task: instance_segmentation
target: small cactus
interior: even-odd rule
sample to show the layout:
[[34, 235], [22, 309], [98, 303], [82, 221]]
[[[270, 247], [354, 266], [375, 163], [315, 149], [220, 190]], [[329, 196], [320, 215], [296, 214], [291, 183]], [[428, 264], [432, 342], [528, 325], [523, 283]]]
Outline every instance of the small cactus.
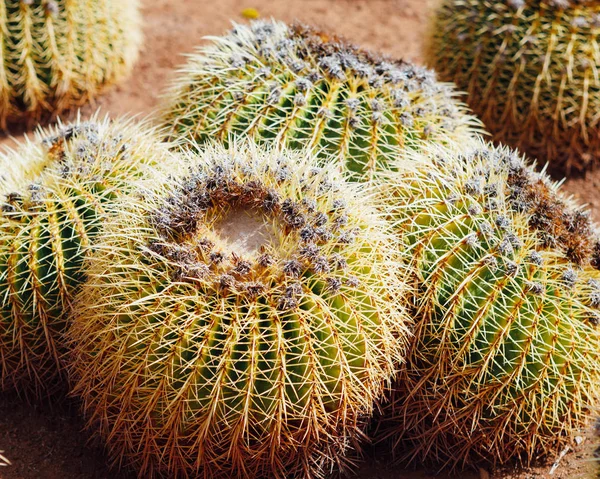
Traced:
[[499, 465], [515, 459], [526, 463], [560, 451], [583, 427], [600, 391], [600, 335], [597, 324], [600, 313], [600, 247], [587, 214], [559, 194], [544, 174], [538, 174], [512, 151], [479, 143], [469, 152], [431, 146], [426, 155], [414, 159], [403, 171], [387, 174], [381, 188], [401, 240], [414, 280], [414, 309], [417, 322], [407, 361], [393, 389], [391, 401], [381, 420], [381, 437], [391, 438], [397, 454], [406, 459], [423, 460], [460, 468], [485, 462]]
[[121, 80], [130, 70], [137, 57], [141, 34], [137, 0], [97, 0], [77, 1], [55, 0], [3, 0], [0, 5], [0, 126], [4, 128], [10, 123], [27, 118], [30, 123], [81, 105], [94, 97], [107, 86]]
[[385, 169], [392, 159], [407, 148], [417, 148], [425, 140], [438, 141], [465, 138], [479, 125], [455, 99], [451, 86], [437, 82], [433, 72], [400, 60], [382, 58], [348, 44], [336, 37], [299, 25], [290, 27], [283, 23], [271, 21], [256, 21], [247, 26], [236, 26], [229, 35], [218, 38], [192, 56], [167, 96], [159, 122], [173, 140], [204, 142], [216, 138], [227, 143], [230, 134], [247, 134], [260, 143], [271, 141], [292, 148], [309, 148], [322, 157], [338, 159], [355, 178], [370, 178], [378, 169]]
[[483, 121], [495, 139], [516, 147], [563, 173], [578, 172], [597, 165], [600, 154], [600, 80], [600, 2], [581, 0], [445, 0], [437, 16], [428, 55], [430, 64], [438, 71], [441, 79], [455, 82], [459, 88], [468, 92], [467, 103]]
[[151, 132], [123, 121], [112, 122], [95, 118], [88, 122], [80, 122], [53, 130], [39, 132], [37, 139], [0, 158], [1, 171], [0, 176], [0, 389], [16, 388], [20, 392], [36, 395], [49, 394], [61, 386], [62, 362], [64, 351], [62, 336], [67, 325], [68, 312], [75, 289], [83, 278], [82, 263], [86, 251], [112, 201], [130, 188], [130, 181], [144, 171], [145, 165], [162, 161], [172, 155], [151, 136]]
[[308, 152], [264, 150], [258, 145], [233, 142], [228, 148], [208, 145], [166, 184], [150, 180], [154, 193], [123, 200], [123, 213], [108, 221], [89, 262], [89, 278], [77, 299], [71, 337], [74, 393], [81, 396], [90, 425], [104, 439], [115, 462], [133, 465], [142, 477], [264, 478], [316, 478], [346, 464], [345, 452], [356, 446], [365, 422], [391, 378], [406, 343], [405, 318], [402, 307], [404, 290], [398, 270], [398, 251], [388, 226], [373, 209], [372, 198], [318, 167]]

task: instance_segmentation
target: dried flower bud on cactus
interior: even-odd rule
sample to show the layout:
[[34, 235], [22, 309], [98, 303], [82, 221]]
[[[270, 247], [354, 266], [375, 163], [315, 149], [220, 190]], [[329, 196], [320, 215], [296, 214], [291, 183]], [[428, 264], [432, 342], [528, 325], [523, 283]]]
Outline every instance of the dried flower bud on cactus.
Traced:
[[468, 93], [467, 101], [496, 139], [520, 149], [561, 172], [581, 171], [596, 166], [600, 155], [600, 118], [597, 113], [600, 109], [600, 1], [540, 0], [497, 1], [485, 0], [445, 0], [438, 14], [428, 55], [431, 64], [445, 81], [454, 81], [460, 89]]
[[100, 225], [102, 216], [109, 211], [114, 199], [132, 187], [132, 181], [150, 164], [165, 161], [173, 155], [153, 137], [151, 130], [125, 121], [93, 120], [39, 132], [35, 140], [0, 158], [0, 389], [17, 387], [19, 391], [36, 395], [50, 393], [61, 386], [64, 346], [63, 335], [67, 326], [69, 310], [75, 289], [84, 277], [82, 266], [84, 255]]
[[381, 437], [390, 437], [398, 453], [410, 458], [440, 463], [457, 468], [485, 463], [500, 464], [519, 459], [525, 463], [559, 452], [583, 428], [600, 391], [600, 334], [597, 324], [600, 313], [600, 272], [598, 268], [598, 242], [588, 215], [556, 191], [557, 186], [524, 162], [516, 153], [506, 149], [496, 149], [481, 142], [470, 151], [432, 146], [425, 155], [415, 157], [397, 172], [387, 174], [381, 187], [413, 275], [415, 312], [417, 321], [407, 367], [403, 368], [393, 389], [392, 400], [381, 420]]
[[478, 124], [455, 99], [455, 93], [450, 85], [437, 82], [433, 72], [403, 61], [383, 58], [348, 44], [339, 38], [300, 25], [292, 26], [272, 21], [256, 21], [247, 26], [236, 26], [230, 34], [216, 39], [193, 55], [181, 72], [166, 100], [160, 122], [173, 139], [204, 141], [216, 138], [226, 142], [232, 134], [246, 134], [261, 142], [273, 141], [291, 148], [308, 147], [320, 156], [336, 159], [356, 178], [370, 177], [378, 169], [385, 169], [392, 158], [409, 148], [418, 148], [424, 140], [437, 141], [466, 138]]

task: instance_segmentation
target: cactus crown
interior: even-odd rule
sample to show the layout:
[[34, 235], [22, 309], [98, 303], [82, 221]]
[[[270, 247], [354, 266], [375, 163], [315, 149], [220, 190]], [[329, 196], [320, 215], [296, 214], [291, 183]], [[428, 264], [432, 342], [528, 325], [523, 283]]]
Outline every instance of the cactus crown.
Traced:
[[[0, 197], [5, 219], [19, 218], [24, 214], [33, 213], [50, 197], [56, 198], [60, 191], [72, 188], [76, 185], [98, 191], [115, 182], [120, 172], [125, 176], [129, 172], [142, 168], [143, 163], [153, 164], [161, 154], [171, 158], [164, 148], [157, 148], [155, 152], [148, 151], [152, 147], [151, 131], [142, 127], [138, 128], [126, 121], [113, 122], [107, 117], [100, 119], [95, 117], [88, 121], [79, 121], [65, 126], [61, 125], [53, 129], [39, 130], [34, 141], [29, 141], [17, 151], [10, 152], [0, 159], [3, 169], [0, 179]], [[133, 130], [140, 135], [136, 140], [131, 137]], [[135, 149], [132, 156], [130, 143], [134, 143]], [[138, 171], [134, 176], [138, 176], [142, 173]]]
[[521, 214], [528, 218], [528, 227], [537, 237], [540, 248], [551, 248], [562, 252], [567, 260], [579, 266], [588, 265], [598, 268], [600, 264], [600, 244], [591, 221], [589, 212], [582, 209], [568, 199], [557, 193], [558, 187], [545, 173], [538, 173], [517, 154], [507, 149], [491, 149], [486, 146], [463, 154], [458, 154], [458, 163], [465, 162], [464, 174], [471, 174], [464, 187], [468, 193], [482, 192], [484, 187], [491, 205], [495, 204], [499, 191], [503, 190], [505, 196], [506, 208], [514, 214]]
[[[309, 172], [292, 170], [295, 166], [284, 157], [277, 164], [265, 164], [261, 157], [254, 163], [229, 161], [217, 156], [208, 173], [205, 165], [191, 172], [151, 218], [150, 223], [155, 227], [157, 238], [150, 246], [151, 250], [169, 259], [175, 267], [172, 280], [177, 281], [183, 279], [197, 282], [212, 290], [225, 290], [254, 297], [275, 294], [269, 301], [286, 310], [298, 305], [296, 296], [302, 289], [299, 279], [307, 273], [323, 275], [323, 283], [332, 294], [337, 294], [344, 285], [359, 287], [359, 278], [342, 272], [348, 270], [344, 250], [360, 233], [362, 219], [354, 215], [354, 223], [348, 213], [346, 201], [335, 192], [336, 187], [322, 170], [315, 167]], [[291, 185], [301, 185], [299, 191], [290, 191]], [[288, 194], [282, 198], [282, 191]]]
[[109, 446], [116, 461], [126, 460], [138, 466], [142, 474], [203, 475], [214, 477], [317, 477], [335, 464], [345, 466], [348, 447], [355, 446], [362, 427], [394, 371], [405, 342], [403, 294], [396, 244], [386, 224], [374, 210], [371, 197], [320, 168], [308, 152], [275, 151], [236, 141], [228, 149], [215, 145], [201, 150], [199, 158], [189, 156], [190, 168], [175, 173], [164, 185], [151, 180], [142, 198], [132, 197], [123, 202], [123, 213], [107, 224], [89, 264], [91, 276], [78, 297], [76, 319], [71, 334], [74, 344], [73, 377], [91, 423], [100, 423], [100, 435], [111, 440]]
[[600, 336], [597, 328], [600, 304], [600, 274], [597, 267], [593, 229], [586, 214], [556, 191], [557, 186], [531, 169], [513, 152], [479, 143], [469, 152], [431, 146], [425, 156], [414, 158], [401, 172], [388, 174], [381, 193], [390, 199], [388, 212], [396, 224], [415, 284], [414, 306], [418, 320], [408, 362], [395, 385], [390, 408], [383, 420], [389, 434], [405, 446], [408, 456], [461, 467], [485, 463], [502, 464], [517, 458], [526, 463], [558, 451], [586, 424], [588, 413], [600, 394]]
[[246, 134], [261, 142], [271, 141], [293, 148], [309, 147], [322, 156], [334, 156], [357, 178], [371, 175], [408, 147], [417, 147], [425, 138], [443, 140], [448, 137], [465, 136], [476, 123], [453, 98], [454, 94], [450, 86], [436, 82], [433, 72], [406, 62], [383, 58], [351, 45], [338, 38], [302, 25], [289, 26], [275, 21], [256, 21], [247, 26], [236, 26], [229, 35], [219, 38], [190, 58], [166, 100], [160, 122], [174, 139], [193, 138], [201, 142], [214, 138], [227, 142], [231, 134]]
[[600, 150], [599, 119], [596, 113], [600, 104], [600, 80], [596, 72], [600, 66], [600, 1], [537, 0], [514, 0], [503, 2], [468, 0], [449, 0], [444, 2], [437, 17], [428, 54], [430, 63], [444, 81], [453, 81], [468, 94], [467, 101], [497, 140], [518, 148], [531, 156], [550, 163], [550, 167], [561, 172], [580, 171], [593, 166]]
[[[100, 129], [105, 130], [109, 125], [107, 119], [99, 123], [94, 120], [87, 122], [79, 122], [64, 127], [60, 126], [53, 132], [38, 132], [38, 140], [28, 145], [29, 151], [25, 154], [19, 154], [13, 153], [4, 159], [5, 164], [0, 179], [1, 192], [5, 192], [12, 197], [23, 194], [31, 196], [31, 191], [38, 191], [42, 184], [53, 183], [53, 177], [63, 179], [70, 177], [77, 180], [89, 176], [97, 157], [101, 154], [111, 158], [121, 156], [127, 147], [122, 143], [123, 135], [105, 138], [101, 138]], [[11, 202], [6, 200], [7, 206]], [[38, 192], [33, 195], [38, 197]], [[106, 167], [112, 166], [107, 163]]]

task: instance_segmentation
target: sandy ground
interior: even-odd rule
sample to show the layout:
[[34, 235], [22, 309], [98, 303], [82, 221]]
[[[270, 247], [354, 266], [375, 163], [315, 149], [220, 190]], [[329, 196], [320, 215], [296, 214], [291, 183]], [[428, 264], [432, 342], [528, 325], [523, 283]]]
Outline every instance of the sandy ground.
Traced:
[[[419, 62], [422, 43], [430, 13], [437, 0], [143, 0], [146, 38], [140, 60], [129, 81], [109, 92], [94, 105], [85, 109], [85, 115], [99, 109], [114, 116], [124, 114], [146, 116], [158, 105], [160, 95], [173, 75], [173, 69], [184, 61], [183, 54], [191, 52], [202, 42], [205, 35], [220, 35], [231, 26], [231, 21], [243, 22], [242, 9], [255, 7], [262, 16], [291, 21], [297, 19], [314, 24], [346, 37], [355, 43], [395, 56]], [[0, 479], [130, 479], [128, 475], [109, 470], [101, 448], [88, 443], [74, 404], [29, 406], [19, 399], [0, 396], [0, 450], [12, 462], [12, 466], [0, 467]], [[592, 440], [588, 438], [586, 442], [564, 458], [554, 475], [549, 475], [550, 465], [527, 471], [495, 473], [487, 476], [487, 471], [472, 474], [462, 473], [458, 477], [468, 479], [492, 477], [510, 479], [572, 479], [592, 477]], [[401, 470], [371, 458], [359, 472], [359, 479], [444, 479], [448, 476], [435, 476], [424, 470]], [[566, 189], [594, 208], [600, 205], [600, 194], [595, 194], [600, 181], [600, 172], [567, 182]], [[15, 144], [12, 138], [0, 137], [0, 144]]]

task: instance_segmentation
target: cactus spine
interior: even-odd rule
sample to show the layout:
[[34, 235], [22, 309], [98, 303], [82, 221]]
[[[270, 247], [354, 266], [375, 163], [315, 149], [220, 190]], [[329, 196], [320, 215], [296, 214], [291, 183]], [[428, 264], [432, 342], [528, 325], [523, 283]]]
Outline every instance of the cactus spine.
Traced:
[[32, 123], [52, 114], [57, 115], [68, 109], [79, 106], [98, 95], [104, 88], [122, 79], [130, 70], [137, 56], [141, 35], [137, 0], [3, 0], [0, 5], [0, 126], [26, 118]]
[[397, 248], [387, 226], [373, 208], [370, 197], [319, 168], [307, 152], [277, 151], [235, 141], [229, 147], [209, 146], [164, 185], [150, 180], [152, 193], [123, 200], [123, 213], [110, 220], [100, 237], [89, 263], [89, 278], [78, 297], [72, 329], [74, 392], [83, 398], [84, 409], [92, 427], [105, 439], [114, 462], [134, 464], [141, 477], [261, 478], [322, 477], [335, 465], [345, 468], [345, 454], [362, 435], [361, 430], [399, 361], [406, 339]]
[[537, 174], [509, 149], [495, 149], [482, 143], [465, 153], [434, 147], [401, 172], [389, 174], [381, 188], [402, 239], [415, 284], [414, 309], [417, 323], [407, 362], [394, 386], [391, 403], [382, 419], [383, 436], [392, 437], [397, 451], [404, 451], [410, 459], [428, 460], [459, 468], [485, 462], [500, 465], [517, 458], [525, 463], [559, 451], [585, 424], [590, 409], [597, 399], [600, 387], [600, 336], [597, 326], [600, 303], [599, 245], [593, 238], [589, 216], [561, 196], [543, 174]]
[[81, 269], [84, 255], [100, 225], [101, 217], [109, 211], [111, 202], [130, 187], [130, 181], [141, 174], [147, 164], [160, 162], [172, 155], [152, 137], [150, 131], [123, 121], [114, 122], [94, 119], [89, 122], [78, 122], [72, 125], [38, 133], [38, 138], [1, 158], [0, 195], [0, 390], [15, 387], [21, 392], [37, 395], [53, 392], [61, 383], [64, 348], [63, 335], [73, 294], [84, 275]]
[[172, 139], [194, 139], [199, 142], [216, 138], [227, 143], [230, 134], [248, 134], [260, 143], [271, 141], [292, 148], [308, 147], [321, 156], [336, 159], [355, 177], [371, 177], [378, 169], [385, 169], [392, 159], [407, 148], [417, 148], [424, 140], [439, 141], [466, 138], [477, 123], [454, 98], [455, 94], [450, 86], [436, 82], [434, 73], [403, 61], [381, 58], [350, 45], [339, 39], [303, 26], [289, 26], [279, 22], [256, 21], [247, 26], [236, 26], [229, 35], [213, 39], [213, 43], [199, 50], [182, 70], [165, 102], [160, 121]]
[[516, 147], [563, 172], [580, 171], [595, 166], [600, 155], [600, 118], [597, 113], [600, 108], [600, 1], [541, 0], [511, 0], [502, 2], [487, 0], [446, 0], [439, 12], [432, 36], [429, 61], [443, 80], [455, 82], [459, 88], [468, 92], [468, 102], [497, 140]]

